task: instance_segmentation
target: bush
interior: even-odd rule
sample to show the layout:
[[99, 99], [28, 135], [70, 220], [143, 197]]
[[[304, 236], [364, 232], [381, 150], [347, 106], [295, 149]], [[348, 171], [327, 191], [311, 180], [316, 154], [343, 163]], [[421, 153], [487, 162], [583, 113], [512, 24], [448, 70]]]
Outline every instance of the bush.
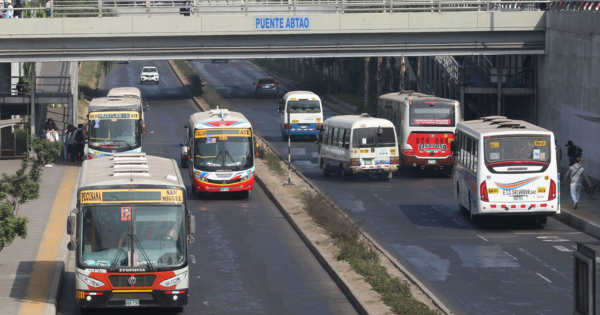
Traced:
[[40, 137], [32, 136], [30, 143], [30, 148], [35, 152], [37, 156], [37, 160], [35, 162], [39, 165], [44, 165], [52, 163], [54, 161], [55, 157], [61, 154], [63, 149], [64, 144], [60, 141], [56, 141], [52, 142], [38, 138]]

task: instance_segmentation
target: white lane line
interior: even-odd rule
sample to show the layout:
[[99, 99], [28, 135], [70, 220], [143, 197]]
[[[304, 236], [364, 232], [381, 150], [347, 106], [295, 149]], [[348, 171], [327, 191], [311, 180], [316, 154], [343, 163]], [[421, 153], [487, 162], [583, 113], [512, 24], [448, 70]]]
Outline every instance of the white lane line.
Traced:
[[513, 234], [522, 235], [543, 235], [554, 234], [558, 235], [569, 234], [582, 234], [582, 232], [513, 232]]
[[434, 206], [431, 206], [433, 209], [439, 212], [441, 212], [441, 210], [440, 210]]
[[517, 258], [505, 251], [504, 252], [504, 253], [515, 260], [519, 260]]
[[452, 219], [453, 221], [462, 226], [463, 225], [456, 220], [457, 219]]
[[566, 252], [571, 252], [574, 251], [563, 246], [552, 246], [555, 248], [561, 251]]
[[478, 234], [476, 234], [477, 236], [487, 242], [488, 240], [485, 238]]
[[193, 264], [196, 264], [196, 261], [194, 255], [190, 255], [190, 259]]
[[551, 239], [547, 240], [542, 240], [545, 242], [567, 242], [570, 240], [566, 239]]
[[539, 273], [536, 273], [536, 274], [545, 280], [550, 283], [552, 283], [552, 281], [551, 281], [547, 278], [543, 276]]

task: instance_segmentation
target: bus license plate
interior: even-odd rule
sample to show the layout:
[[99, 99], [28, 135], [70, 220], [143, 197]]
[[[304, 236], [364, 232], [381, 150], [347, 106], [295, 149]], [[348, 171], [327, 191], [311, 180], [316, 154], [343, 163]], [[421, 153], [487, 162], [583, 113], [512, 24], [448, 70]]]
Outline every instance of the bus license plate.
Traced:
[[140, 306], [139, 301], [139, 299], [127, 299], [126, 302], [126, 306]]
[[221, 190], [219, 191], [224, 192], [228, 192], [229, 191], [229, 187], [223, 187], [219, 189]]
[[372, 160], [370, 159], [366, 160], [365, 158], [364, 163], [366, 165], [372, 165]]
[[429, 161], [428, 159], [428, 164], [436, 164], [436, 160], [434, 160], [430, 159]]
[[308, 127], [305, 125], [300, 125], [301, 129], [305, 129]]

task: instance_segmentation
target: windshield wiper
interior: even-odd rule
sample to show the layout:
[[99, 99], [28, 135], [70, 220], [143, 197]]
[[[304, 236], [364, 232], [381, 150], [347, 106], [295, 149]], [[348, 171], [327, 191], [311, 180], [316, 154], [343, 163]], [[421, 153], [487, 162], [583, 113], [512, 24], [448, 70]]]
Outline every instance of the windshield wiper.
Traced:
[[228, 158], [233, 162], [233, 166], [235, 166], [238, 171], [240, 167], [239, 166], [227, 150], [225, 150], [226, 157], [230, 157]]
[[211, 163], [214, 164], [215, 164], [215, 163], [218, 159], [222, 153], [222, 152], [221, 150], [213, 160]]
[[118, 250], [113, 259], [111, 265], [109, 269], [109, 271], [113, 271], [115, 268], [117, 264], [119, 258], [123, 250], [123, 249], [128, 242], [131, 236], [132, 236], [131, 231], [132, 228], [130, 219], [129, 221], [128, 219], [128, 231], [127, 236], [125, 240], [118, 249]]
[[125, 140], [115, 139], [111, 139], [110, 141], [116, 142], [120, 142], [124, 143], [128, 145], [130, 149], [133, 149], [133, 146], [126, 141]]
[[150, 269], [150, 271], [156, 271], [155, 267], [153, 266], [151, 261], [147, 255], [145, 251], [141, 245], [135, 233], [135, 231], [132, 235], [132, 239], [133, 238], [135, 243], [138, 247], [140, 250]]

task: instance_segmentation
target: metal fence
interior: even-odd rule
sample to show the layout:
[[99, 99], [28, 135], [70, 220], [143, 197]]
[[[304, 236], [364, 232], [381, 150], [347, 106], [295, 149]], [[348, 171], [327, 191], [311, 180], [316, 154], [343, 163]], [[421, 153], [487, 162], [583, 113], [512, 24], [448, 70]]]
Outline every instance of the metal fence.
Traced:
[[[13, 96], [23, 96], [30, 95], [31, 89], [33, 85], [31, 82], [31, 77], [3, 76], [0, 79], [0, 97]], [[46, 93], [50, 94], [69, 93], [71, 85], [71, 78], [67, 76], [38, 76], [35, 83], [36, 93]]]

